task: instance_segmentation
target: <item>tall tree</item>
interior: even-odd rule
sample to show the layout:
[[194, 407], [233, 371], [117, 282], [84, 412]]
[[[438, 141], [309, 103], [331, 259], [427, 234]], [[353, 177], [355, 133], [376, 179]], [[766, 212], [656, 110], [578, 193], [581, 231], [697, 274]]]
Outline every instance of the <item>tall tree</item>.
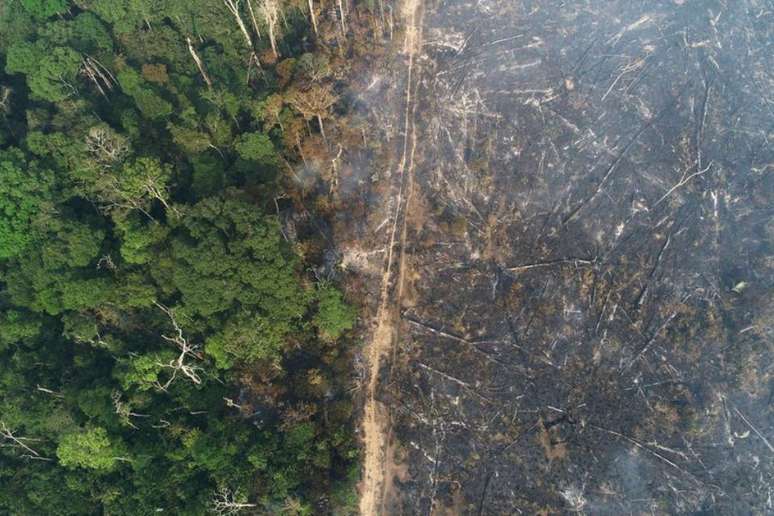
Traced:
[[287, 98], [289, 103], [300, 113], [307, 119], [315, 117], [318, 121], [323, 140], [327, 140], [325, 134], [323, 120], [329, 116], [331, 107], [337, 102], [338, 98], [334, 93], [331, 85], [318, 85], [316, 84], [305, 90], [295, 90], [289, 93]]
[[53, 211], [52, 196], [53, 176], [49, 171], [39, 168], [35, 162], [28, 161], [20, 150], [12, 148], [0, 152], [0, 259], [15, 257], [24, 251], [30, 242], [33, 222], [48, 212]]

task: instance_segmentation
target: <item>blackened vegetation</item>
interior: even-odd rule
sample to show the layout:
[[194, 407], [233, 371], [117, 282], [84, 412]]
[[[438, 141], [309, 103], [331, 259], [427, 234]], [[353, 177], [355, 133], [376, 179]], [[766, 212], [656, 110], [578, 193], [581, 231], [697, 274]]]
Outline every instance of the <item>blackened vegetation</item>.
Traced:
[[772, 387], [773, 181], [772, 5], [761, 1], [486, 1], [473, 3], [454, 0], [426, 6], [421, 83], [417, 99], [420, 133], [416, 175], [422, 208], [407, 216], [424, 218], [409, 226], [411, 285], [403, 307], [400, 345], [383, 396], [392, 401], [401, 458], [410, 472], [399, 482], [396, 513], [525, 514], [565, 511], [599, 514], [676, 513], [760, 514], [772, 511], [774, 419], [771, 407]]

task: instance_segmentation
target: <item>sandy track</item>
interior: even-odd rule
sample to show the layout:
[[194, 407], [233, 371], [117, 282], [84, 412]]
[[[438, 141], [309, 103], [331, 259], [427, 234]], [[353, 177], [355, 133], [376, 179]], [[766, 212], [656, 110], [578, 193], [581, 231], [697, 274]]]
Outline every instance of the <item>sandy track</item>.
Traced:
[[[403, 148], [400, 162], [397, 168], [398, 184], [396, 196], [395, 211], [392, 217], [386, 264], [382, 275], [380, 301], [374, 333], [365, 353], [368, 363], [369, 377], [366, 392], [362, 425], [364, 448], [363, 482], [361, 487], [360, 510], [361, 515], [373, 515], [384, 513], [384, 503], [387, 498], [386, 487], [390, 483], [388, 478], [394, 468], [393, 457], [387, 453], [390, 430], [389, 410], [377, 399], [380, 370], [384, 359], [394, 350], [398, 335], [398, 317], [405, 275], [405, 254], [407, 234], [407, 219], [413, 191], [414, 157], [416, 146], [416, 137], [414, 125], [414, 102], [412, 94], [415, 80], [415, 57], [421, 47], [421, 0], [405, 0], [400, 11], [406, 27], [404, 50], [408, 57], [405, 102]], [[400, 246], [399, 257], [395, 272], [393, 266], [396, 245]], [[392, 277], [397, 273], [397, 288], [392, 288]]]

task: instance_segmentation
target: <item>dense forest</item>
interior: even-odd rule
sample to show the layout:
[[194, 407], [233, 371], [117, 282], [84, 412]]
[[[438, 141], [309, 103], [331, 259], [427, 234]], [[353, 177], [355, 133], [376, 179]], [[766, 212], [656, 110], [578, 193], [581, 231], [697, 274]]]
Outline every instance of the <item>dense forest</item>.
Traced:
[[303, 198], [313, 181], [297, 172], [316, 154], [328, 152], [327, 119], [342, 105], [336, 87], [344, 20], [310, 1], [271, 0], [5, 0], [0, 7], [0, 513], [20, 515], [75, 514], [231, 514], [241, 511], [275, 514], [352, 513], [356, 505], [354, 486], [359, 472], [350, 391], [355, 310], [335, 285], [324, 259], [327, 240], [324, 200]]

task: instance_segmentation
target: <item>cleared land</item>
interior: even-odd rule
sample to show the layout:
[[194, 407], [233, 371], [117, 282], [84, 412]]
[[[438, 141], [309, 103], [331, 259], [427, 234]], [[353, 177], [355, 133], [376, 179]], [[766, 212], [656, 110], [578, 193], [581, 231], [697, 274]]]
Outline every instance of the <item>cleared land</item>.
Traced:
[[[375, 126], [399, 134], [390, 173], [369, 184], [369, 216], [349, 222], [353, 236], [358, 231], [387, 246], [381, 275], [362, 274], [381, 289], [369, 351], [365, 414], [366, 474], [362, 513], [504, 514], [575, 511], [602, 514], [643, 513], [765, 513], [772, 510], [772, 329], [774, 157], [771, 144], [774, 115], [771, 5], [762, 2], [498, 1], [479, 2], [449, 1], [424, 5], [417, 28], [423, 44], [405, 56], [412, 78], [401, 83], [401, 108], [371, 107]], [[371, 168], [381, 170], [384, 160], [373, 160]]]

